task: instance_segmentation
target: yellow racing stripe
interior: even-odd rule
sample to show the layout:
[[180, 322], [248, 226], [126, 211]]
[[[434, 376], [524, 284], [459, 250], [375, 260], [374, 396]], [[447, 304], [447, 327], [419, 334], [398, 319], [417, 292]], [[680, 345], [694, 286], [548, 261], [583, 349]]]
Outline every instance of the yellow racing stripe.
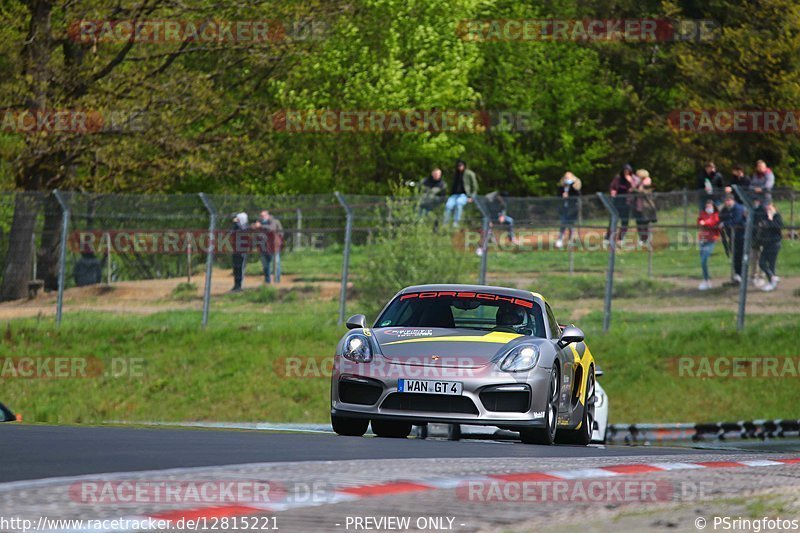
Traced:
[[519, 334], [504, 332], [491, 332], [482, 336], [455, 336], [433, 337], [422, 337], [383, 343], [385, 345], [391, 345], [408, 343], [429, 342], [478, 342], [487, 343], [504, 344], [520, 336]]

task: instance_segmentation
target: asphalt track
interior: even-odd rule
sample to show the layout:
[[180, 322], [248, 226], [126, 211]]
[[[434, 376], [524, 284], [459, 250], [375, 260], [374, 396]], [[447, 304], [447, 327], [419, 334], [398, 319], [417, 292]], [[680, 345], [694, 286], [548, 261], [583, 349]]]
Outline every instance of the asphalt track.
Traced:
[[280, 433], [252, 431], [78, 426], [50, 426], [9, 423], [0, 425], [0, 482], [103, 473], [270, 462], [325, 461], [371, 459], [408, 459], [435, 458], [450, 459], [503, 457], [522, 458], [628, 457], [707, 453], [720, 453], [720, 451], [673, 447], [581, 446], [543, 446], [525, 445], [519, 442], [462, 441], [344, 437], [326, 434]]

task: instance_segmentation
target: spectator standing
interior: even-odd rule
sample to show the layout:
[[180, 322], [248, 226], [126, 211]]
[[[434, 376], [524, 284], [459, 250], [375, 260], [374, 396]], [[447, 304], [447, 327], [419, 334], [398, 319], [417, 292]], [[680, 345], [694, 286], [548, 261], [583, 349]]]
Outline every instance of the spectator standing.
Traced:
[[425, 216], [433, 210], [444, 203], [446, 199], [447, 188], [446, 184], [442, 178], [442, 172], [440, 168], [435, 168], [428, 177], [421, 181], [420, 216]]
[[451, 215], [453, 218], [453, 226], [456, 227], [460, 224], [464, 206], [468, 203], [473, 201], [473, 196], [477, 194], [478, 190], [477, 178], [474, 172], [467, 168], [466, 162], [462, 160], [457, 160], [451, 193], [447, 200], [445, 207], [444, 221], [445, 225], [449, 222]]
[[721, 173], [717, 171], [714, 161], [708, 161], [704, 166], [703, 170], [699, 173], [696, 184], [696, 188], [698, 191], [698, 204], [699, 210], [703, 210], [707, 199], [712, 198], [715, 190], [722, 190], [724, 187], [724, 179]]
[[639, 237], [639, 246], [644, 247], [649, 243], [650, 237], [650, 224], [657, 222], [656, 210], [655, 203], [653, 199], [653, 191], [652, 180], [649, 173], [646, 169], [640, 169], [636, 171], [633, 190], [635, 192], [634, 205], [634, 215], [636, 220]]
[[275, 254], [279, 252], [283, 241], [283, 228], [281, 223], [277, 218], [270, 214], [268, 210], [262, 210], [257, 225], [258, 229], [266, 230], [266, 247], [260, 251], [260, 257], [266, 284], [271, 284], [271, 267]]
[[737, 203], [742, 204], [745, 202], [733, 188], [734, 184], [744, 191], [750, 190], [750, 179], [745, 174], [744, 167], [737, 163], [732, 169], [732, 176], [729, 185], [725, 187], [726, 194], [733, 194]]
[[782, 231], [784, 226], [782, 218], [774, 204], [770, 203], [765, 207], [765, 216], [761, 223], [760, 232], [760, 237], [762, 248], [759, 262], [759, 266], [766, 276], [768, 281], [761, 289], [766, 292], [775, 290], [780, 279], [776, 274], [776, 262], [781, 247], [782, 237]]
[[246, 253], [240, 249], [238, 244], [242, 240], [236, 237], [240, 232], [244, 232], [249, 229], [248, 216], [244, 211], [235, 215], [233, 219], [232, 234], [233, 249], [232, 258], [232, 264], [234, 280], [234, 285], [231, 292], [238, 292], [242, 290], [242, 285], [246, 260]]
[[734, 270], [733, 281], [737, 283], [742, 283], [742, 262], [743, 258], [745, 226], [746, 220], [744, 207], [740, 204], [736, 203], [733, 195], [729, 194], [725, 196], [724, 205], [719, 214], [719, 219], [724, 232], [733, 250], [733, 264]]
[[751, 190], [767, 204], [771, 201], [771, 192], [775, 183], [775, 177], [773, 172], [766, 164], [764, 160], [758, 160], [755, 167], [755, 171], [750, 180]]
[[708, 262], [714, 248], [715, 244], [720, 237], [720, 232], [719, 228], [720, 222], [719, 215], [715, 203], [711, 200], [707, 200], [704, 209], [699, 215], [697, 222], [698, 226], [698, 240], [700, 251], [701, 265], [703, 280], [699, 286], [699, 290], [706, 290], [712, 287], [711, 280], [708, 268]]
[[558, 239], [556, 240], [555, 247], [561, 249], [564, 244], [564, 236], [568, 231], [567, 238], [567, 242], [571, 242], [573, 228], [578, 217], [578, 206], [579, 198], [581, 194], [582, 184], [581, 180], [571, 172], [567, 171], [562, 177], [558, 184], [558, 193], [561, 197], [560, 214], [560, 227]]
[[[618, 175], [613, 178], [609, 188], [609, 192], [615, 207], [619, 213], [620, 225], [617, 235], [615, 237], [617, 241], [622, 242], [627, 232], [629, 222], [631, 201], [632, 201], [631, 195], [634, 185], [634, 174], [633, 167], [629, 164], [625, 164]], [[609, 225], [605, 238], [606, 244], [610, 243], [611, 235], [611, 226]]]

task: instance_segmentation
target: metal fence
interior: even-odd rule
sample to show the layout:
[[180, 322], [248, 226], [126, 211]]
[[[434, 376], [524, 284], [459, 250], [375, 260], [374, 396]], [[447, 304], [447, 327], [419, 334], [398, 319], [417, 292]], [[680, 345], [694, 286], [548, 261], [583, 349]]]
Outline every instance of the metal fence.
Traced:
[[[358, 195], [243, 196], [202, 194], [160, 195], [98, 194], [54, 191], [50, 193], [0, 193], [0, 260], [2, 264], [2, 294], [5, 299], [33, 297], [40, 291], [57, 291], [56, 322], [62, 322], [65, 290], [87, 285], [105, 286], [145, 280], [187, 280], [186, 291], [193, 292], [192, 281], [202, 282], [187, 307], [202, 311], [202, 325], [208, 324], [212, 295], [222, 292], [235, 257], [230, 250], [232, 218], [243, 211], [254, 223], [265, 209], [282, 222], [279, 244], [245, 254], [246, 287], [253, 287], [252, 279], [268, 275], [279, 283], [286, 264], [294, 280], [336, 284], [339, 321], [344, 319], [350, 289], [359, 283], [351, 274], [351, 261], [367, 251], [376, 233], [393, 219], [392, 203], [387, 197]], [[697, 214], [708, 195], [705, 191], [682, 191], [612, 197], [602, 193], [571, 197], [508, 197], [495, 193], [473, 197], [464, 207], [462, 220], [453, 228], [455, 209], [445, 223], [445, 197], [420, 206], [420, 213], [430, 211], [438, 229], [453, 233], [454, 253], [469, 254], [475, 282], [483, 284], [540, 274], [597, 275], [603, 288], [604, 330], [611, 326], [615, 279], [628, 276], [664, 278], [677, 277], [696, 278], [700, 271], [697, 255]], [[776, 204], [784, 219], [784, 238], [793, 255], [797, 250], [795, 217], [796, 191], [780, 188], [766, 198], [751, 191], [738, 191], [739, 199], [752, 214], [756, 208], [753, 201], [766, 200]], [[757, 250], [759, 229], [752, 215], [744, 226], [733, 229], [744, 236], [743, 273], [754, 271], [751, 250]], [[740, 284], [737, 326], [744, 328], [748, 283]], [[709, 196], [721, 205], [725, 191], [715, 191]], [[728, 257], [724, 277], [734, 268]], [[417, 196], [405, 200], [418, 203]]]

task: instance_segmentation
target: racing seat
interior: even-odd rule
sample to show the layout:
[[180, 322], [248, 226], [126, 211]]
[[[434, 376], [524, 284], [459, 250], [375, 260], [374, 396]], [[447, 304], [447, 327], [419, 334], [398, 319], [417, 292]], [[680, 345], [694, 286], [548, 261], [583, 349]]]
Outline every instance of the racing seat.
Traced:
[[455, 323], [451, 308], [447, 302], [437, 302], [429, 305], [426, 305], [418, 323], [422, 327], [449, 328], [455, 328]]

